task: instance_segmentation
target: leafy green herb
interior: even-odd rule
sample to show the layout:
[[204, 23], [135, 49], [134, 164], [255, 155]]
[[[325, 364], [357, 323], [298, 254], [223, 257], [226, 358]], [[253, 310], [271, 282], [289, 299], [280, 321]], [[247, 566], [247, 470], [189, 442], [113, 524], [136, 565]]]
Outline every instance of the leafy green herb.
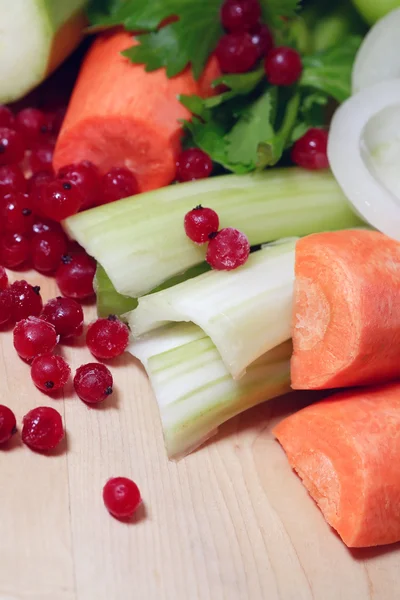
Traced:
[[290, 18], [295, 17], [296, 14], [300, 6], [301, 0], [261, 0], [263, 15], [265, 22], [274, 27], [278, 28], [283, 26], [284, 21], [281, 17]]

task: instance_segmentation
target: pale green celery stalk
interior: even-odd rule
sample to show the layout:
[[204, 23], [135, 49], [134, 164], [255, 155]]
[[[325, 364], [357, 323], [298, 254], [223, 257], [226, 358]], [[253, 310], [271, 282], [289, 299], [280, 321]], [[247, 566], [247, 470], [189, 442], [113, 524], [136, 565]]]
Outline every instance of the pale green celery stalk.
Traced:
[[196, 323], [209, 336], [219, 352], [226, 368], [234, 378], [241, 378], [247, 367], [262, 355], [291, 337], [291, 327], [295, 254], [296, 240], [292, 239], [275, 245], [268, 246], [250, 255], [246, 264], [233, 272], [212, 271], [163, 291], [140, 298], [138, 307], [127, 316], [131, 330], [135, 339], [163, 325], [169, 321], [183, 321]]
[[[128, 313], [137, 307], [139, 300], [118, 293], [115, 289], [109, 277], [101, 265], [97, 263], [97, 267], [94, 282], [94, 286], [96, 297], [97, 312], [99, 317], [106, 317], [111, 314], [119, 316], [125, 320], [125, 313]], [[166, 288], [174, 286], [182, 282], [202, 274], [210, 270], [208, 263], [202, 263], [190, 269], [184, 273], [170, 279], [154, 290], [154, 293]]]
[[123, 295], [139, 297], [149, 292], [170, 278], [204, 261], [206, 249], [191, 242], [185, 235], [183, 224], [184, 214], [199, 204], [214, 208], [219, 214], [221, 227], [233, 226], [244, 232], [248, 236], [251, 246], [289, 236], [301, 236], [320, 231], [348, 228], [362, 223], [353, 213], [335, 180], [329, 171], [312, 172], [296, 168], [279, 168], [246, 175], [225, 175], [204, 180], [171, 186], [82, 212], [66, 220], [64, 226], [71, 237], [75, 239], [103, 266], [117, 291]]
[[129, 351], [142, 362], [148, 374], [158, 403], [168, 457], [174, 459], [180, 458], [198, 447], [217, 432], [219, 426], [227, 420], [256, 405], [290, 391], [290, 359], [292, 348], [290, 341], [284, 343], [265, 354], [250, 366], [245, 376], [238, 381], [233, 379], [228, 372], [215, 346], [202, 330], [193, 324], [186, 323], [166, 326], [153, 332], [143, 339], [135, 342], [130, 346]]

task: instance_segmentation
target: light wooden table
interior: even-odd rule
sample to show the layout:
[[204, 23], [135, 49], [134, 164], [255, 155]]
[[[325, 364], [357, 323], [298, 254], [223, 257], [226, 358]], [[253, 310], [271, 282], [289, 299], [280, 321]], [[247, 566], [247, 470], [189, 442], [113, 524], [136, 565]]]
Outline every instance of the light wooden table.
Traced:
[[[281, 449], [270, 433], [273, 424], [293, 408], [293, 398], [268, 403], [226, 424], [214, 441], [179, 463], [167, 462], [157, 409], [148, 381], [139, 364], [127, 356], [112, 366], [117, 392], [101, 408], [89, 409], [73, 395], [71, 388], [56, 400], [45, 397], [31, 384], [28, 366], [15, 356], [11, 332], [0, 334], [0, 402], [11, 406], [20, 420], [34, 406], [50, 404], [62, 412], [68, 434], [67, 442], [55, 456], [40, 456], [23, 447], [15, 435], [10, 448], [0, 452], [0, 600], [371, 600], [393, 600], [400, 597], [400, 546], [382, 550], [348, 551], [327, 525], [297, 478], [291, 472]], [[133, 524], [122, 524], [109, 516], [102, 503], [102, 485], [112, 475], [129, 475], [139, 484], [146, 505]], [[74, 369], [90, 358], [87, 350], [80, 344], [62, 349]], [[31, 282], [40, 283], [45, 297], [56, 295], [53, 282], [32, 274], [24, 274]], [[94, 309], [87, 309], [88, 318], [94, 317]]]

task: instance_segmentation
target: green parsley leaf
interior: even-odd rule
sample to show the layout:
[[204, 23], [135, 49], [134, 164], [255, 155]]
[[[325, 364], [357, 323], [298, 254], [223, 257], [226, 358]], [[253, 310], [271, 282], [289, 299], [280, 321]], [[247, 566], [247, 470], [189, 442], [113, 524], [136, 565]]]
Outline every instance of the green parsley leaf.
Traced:
[[303, 58], [303, 71], [300, 83], [301, 87], [308, 87], [321, 92], [332, 97], [339, 102], [346, 100], [351, 94], [351, 73], [356, 54], [362, 40], [360, 36], [349, 36], [339, 44], [324, 51], [318, 52], [311, 56], [307, 56]]
[[268, 166], [274, 166], [281, 158], [284, 152], [292, 143], [292, 133], [296, 123], [297, 119], [300, 102], [300, 94], [296, 91], [286, 102], [286, 107], [281, 124], [278, 130], [271, 135], [269, 139], [266, 139], [259, 144], [258, 149], [258, 161], [257, 168], [262, 169]]
[[261, 0], [261, 3], [264, 20], [270, 25], [277, 28], [283, 27], [284, 22], [283, 17], [290, 18], [295, 17], [297, 12], [300, 8], [301, 0]]
[[[129, 31], [146, 31], [150, 33], [137, 36], [141, 44], [126, 50], [123, 54], [135, 63], [146, 64], [146, 71], [152, 71], [162, 67], [166, 68], [168, 77], [174, 76], [181, 72], [188, 64], [192, 65], [195, 78], [199, 78], [210, 55], [215, 48], [219, 39], [223, 33], [219, 15], [222, 0], [124, 0], [113, 0], [107, 5], [102, 1], [99, 11], [95, 11], [93, 5], [90, 12], [92, 25], [96, 27], [122, 25]], [[180, 19], [159, 29], [161, 22], [173, 15], [177, 15]]]

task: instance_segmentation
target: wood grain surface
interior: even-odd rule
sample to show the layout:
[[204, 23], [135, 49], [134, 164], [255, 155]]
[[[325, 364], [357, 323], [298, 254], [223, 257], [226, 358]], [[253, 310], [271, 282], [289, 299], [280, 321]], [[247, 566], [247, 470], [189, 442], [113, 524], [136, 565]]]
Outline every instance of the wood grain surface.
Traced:
[[[8, 331], [0, 334], [0, 401], [15, 410], [19, 421], [28, 410], [41, 404], [58, 408], [66, 424], [67, 440], [54, 456], [37, 455], [21, 445], [19, 434], [0, 453], [0, 600], [387, 600], [399, 598], [400, 545], [376, 550], [349, 551], [330, 529], [285, 460], [283, 452], [270, 433], [274, 423], [305, 400], [300, 397], [289, 397], [265, 404], [226, 424], [212, 442], [177, 464], [166, 459], [157, 407], [141, 365], [127, 356], [112, 364], [116, 393], [100, 408], [89, 409], [74, 396], [71, 386], [53, 400], [37, 391], [30, 380], [29, 367], [16, 357], [12, 344], [12, 332]], [[140, 486], [145, 503], [132, 524], [120, 523], [108, 515], [102, 503], [102, 485], [111, 475], [131, 476]], [[61, 348], [74, 369], [91, 358], [82, 342]], [[46, 299], [57, 294], [53, 281], [33, 274], [21, 274], [40, 286]], [[94, 307], [86, 307], [87, 320], [94, 318]]]

